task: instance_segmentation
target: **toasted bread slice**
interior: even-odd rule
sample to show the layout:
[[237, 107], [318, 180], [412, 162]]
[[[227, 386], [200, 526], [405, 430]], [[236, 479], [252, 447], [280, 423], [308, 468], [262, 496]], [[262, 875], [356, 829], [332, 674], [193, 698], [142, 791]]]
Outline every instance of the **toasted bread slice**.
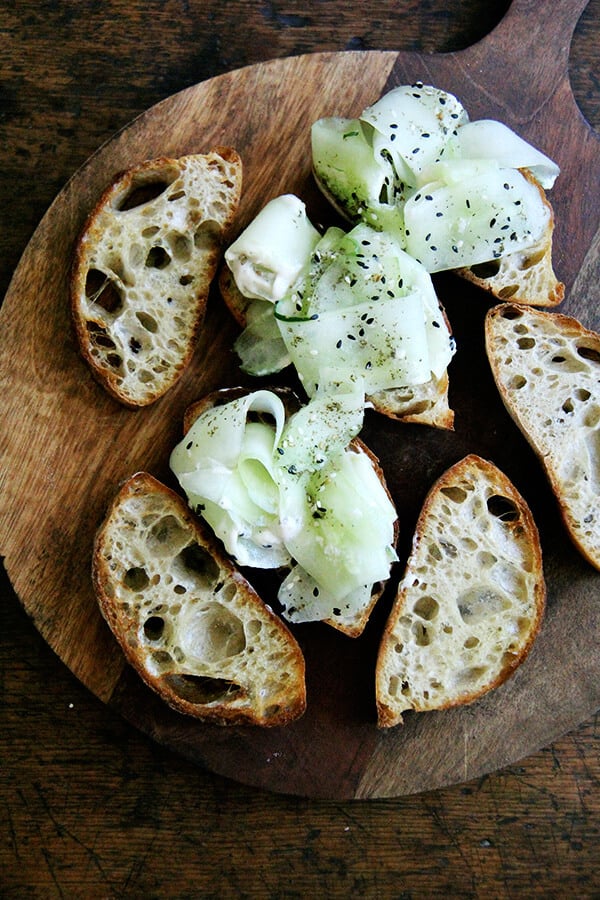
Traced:
[[593, 566], [600, 570], [600, 335], [587, 329], [577, 320], [559, 313], [536, 310], [510, 304], [503, 304], [488, 310], [485, 329], [487, 353], [495, 380], [505, 406], [541, 461], [557, 500], [566, 527], [576, 547]]
[[304, 657], [294, 637], [223, 554], [178, 495], [146, 473], [136, 473], [121, 487], [96, 537], [93, 559], [93, 580], [100, 608], [128, 659], [144, 681], [172, 707], [182, 713], [219, 724], [285, 725], [303, 714], [306, 704]]
[[431, 488], [418, 520], [411, 553], [380, 644], [376, 669], [376, 698], [379, 726], [388, 728], [401, 722], [406, 710], [427, 711], [469, 703], [506, 680], [524, 660], [541, 625], [546, 595], [538, 533], [529, 508], [507, 477], [493, 463], [471, 454], [450, 468]]
[[[377, 391], [366, 398], [375, 411], [390, 418], [404, 422], [411, 422], [451, 430], [454, 424], [454, 412], [450, 409], [448, 392], [449, 384], [448, 376], [446, 372], [440, 379], [433, 377], [427, 383]], [[219, 288], [226, 306], [241, 329], [245, 327], [247, 309], [250, 302], [238, 289], [232, 274], [227, 266], [223, 264], [219, 277]]]
[[550, 215], [546, 230], [540, 241], [526, 250], [510, 253], [495, 260], [468, 268], [456, 269], [458, 275], [486, 291], [498, 300], [534, 306], [552, 307], [561, 303], [564, 298], [565, 285], [558, 281], [553, 269], [552, 250], [554, 223], [553, 209], [542, 187], [528, 170], [522, 168], [521, 173], [528, 181], [536, 186]]
[[[326, 624], [352, 638], [360, 636], [364, 630], [375, 606], [384, 591], [387, 582], [375, 582], [372, 588], [369, 603], [352, 615], [340, 609], [339, 614], [323, 620]], [[218, 389], [190, 405], [185, 411], [183, 429], [186, 435], [194, 422], [206, 409], [226, 403], [248, 392], [245, 387]], [[352, 452], [365, 454], [369, 459], [389, 499], [393, 503], [379, 460], [360, 438], [354, 438], [349, 446]], [[290, 388], [274, 388], [272, 389], [281, 399], [289, 416], [300, 407], [300, 400]], [[394, 524], [394, 547], [397, 543], [399, 532], [399, 523], [397, 518]], [[284, 576], [289, 568], [281, 572]]]
[[204, 316], [210, 284], [215, 276], [224, 241], [238, 207], [241, 190], [242, 168], [238, 154], [230, 148], [218, 148], [204, 155], [192, 155], [174, 159], [164, 158], [147, 161], [116, 176], [90, 215], [76, 243], [70, 286], [72, 315], [80, 350], [97, 380], [116, 399], [127, 407], [136, 408], [153, 403], [179, 379], [191, 357]]

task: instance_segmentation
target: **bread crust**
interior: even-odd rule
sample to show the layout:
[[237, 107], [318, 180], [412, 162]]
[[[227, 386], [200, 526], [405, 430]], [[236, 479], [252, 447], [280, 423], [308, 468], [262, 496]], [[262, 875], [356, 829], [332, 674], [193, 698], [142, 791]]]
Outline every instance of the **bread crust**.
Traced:
[[486, 315], [485, 328], [486, 351], [497, 387], [506, 409], [538, 457], [557, 501], [562, 519], [572, 541], [582, 555], [591, 565], [600, 570], [600, 474], [598, 470], [597, 448], [600, 430], [600, 335], [588, 329], [577, 319], [557, 312], [530, 309], [507, 303], [492, 307]]
[[[386, 728], [402, 723], [404, 711], [440, 710], [470, 703], [506, 681], [526, 658], [541, 627], [546, 597], [539, 535], [529, 506], [507, 477], [491, 462], [471, 453], [446, 471], [432, 486], [424, 502], [414, 533], [412, 550], [381, 639], [376, 666], [376, 702], [379, 727]], [[502, 554], [505, 545], [511, 546], [510, 554]]]
[[231, 147], [218, 147], [206, 154], [148, 160], [117, 174], [90, 213], [76, 241], [69, 281], [71, 316], [79, 348], [95, 379], [114, 399], [133, 410], [153, 403], [180, 379], [193, 354], [204, 317], [209, 289], [237, 210], [241, 193], [242, 165], [238, 153]]
[[302, 650], [288, 628], [271, 610], [220, 549], [211, 533], [199, 522], [179, 495], [144, 471], [129, 478], [118, 491], [96, 536], [93, 553], [92, 576], [99, 607], [131, 665], [150, 688], [176, 711], [214, 724], [276, 726], [286, 725], [302, 715], [306, 707], [305, 666]]
[[[249, 389], [242, 387], [233, 387], [214, 391], [189, 406], [184, 414], [184, 436], [194, 422], [206, 409], [229, 402], [249, 393]], [[378, 582], [373, 585], [370, 602], [351, 623], [345, 623], [335, 618], [324, 619], [324, 623], [352, 638], [359, 637], [364, 630], [376, 603], [383, 593], [387, 582]], [[350, 449], [357, 453], [365, 454], [369, 459], [378, 478], [390, 502], [395, 506], [387, 485], [384, 473], [378, 458], [360, 438], [356, 437], [350, 442]], [[300, 400], [290, 388], [267, 387], [283, 401], [288, 416], [300, 408]], [[399, 534], [399, 521], [397, 516], [394, 525], [393, 545], [396, 546]]]

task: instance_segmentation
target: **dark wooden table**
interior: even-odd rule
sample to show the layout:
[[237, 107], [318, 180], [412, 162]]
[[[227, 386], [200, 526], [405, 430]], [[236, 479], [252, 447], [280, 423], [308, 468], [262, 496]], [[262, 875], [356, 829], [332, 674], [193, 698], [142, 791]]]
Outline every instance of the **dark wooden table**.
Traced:
[[[0, 845], [0, 895], [4, 897], [352, 897], [428, 897], [446, 894], [462, 897], [600, 897], [600, 767], [597, 717], [529, 758], [481, 780], [417, 796], [364, 802], [318, 802], [265, 793], [215, 776], [161, 748], [114, 715], [78, 683], [37, 634], [2, 573], [1, 627], [2, 719], [0, 729], [3, 840]], [[467, 47], [491, 29], [509, 5], [479, 0], [348, 4], [339, 0], [316, 3], [194, 0], [7, 0], [1, 7], [0, 165], [0, 295], [4, 295], [16, 264], [40, 218], [72, 173], [106, 140], [145, 109], [173, 93], [212, 76], [266, 59], [320, 50], [368, 49], [451, 50]], [[571, 81], [582, 112], [591, 124], [600, 129], [600, 0], [591, 0], [576, 29], [571, 52]]]

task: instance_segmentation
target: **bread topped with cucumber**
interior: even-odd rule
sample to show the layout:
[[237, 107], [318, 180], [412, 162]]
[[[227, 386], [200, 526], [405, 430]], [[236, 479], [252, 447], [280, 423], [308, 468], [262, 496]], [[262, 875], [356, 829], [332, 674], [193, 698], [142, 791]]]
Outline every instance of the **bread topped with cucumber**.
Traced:
[[340, 385], [335, 395], [318, 396], [302, 407], [287, 391], [228, 389], [211, 394], [194, 404], [185, 415], [184, 435], [171, 454], [170, 465], [192, 509], [208, 524], [238, 566], [272, 570], [278, 581], [278, 600], [284, 617], [289, 623], [323, 622], [353, 638], [361, 635], [396, 559], [397, 515], [378, 462], [365, 445], [356, 437], [362, 425], [364, 398], [360, 391]]
[[361, 222], [348, 232], [332, 226], [321, 236], [308, 219], [304, 203], [295, 195], [282, 195], [271, 200], [225, 252], [226, 265], [220, 275], [220, 289], [227, 305], [243, 330], [235, 345], [243, 370], [254, 375], [269, 375], [292, 364], [309, 399], [329, 380], [362, 380], [367, 402], [378, 411], [397, 419], [452, 429], [454, 417], [449, 405], [447, 369], [455, 349], [448, 319], [438, 300], [429, 273], [403, 249], [394, 234], [379, 231]]
[[178, 712], [218, 724], [274, 726], [287, 724], [302, 715], [306, 706], [305, 665], [301, 648], [284, 623], [269, 609], [222, 551], [213, 537], [191, 512], [183, 499], [148, 473], [140, 472], [128, 479], [116, 494], [95, 539], [92, 576], [100, 608], [129, 662], [147, 685]]
[[500, 299], [540, 306], [554, 306], [562, 301], [565, 287], [557, 280], [552, 267], [553, 213], [544, 191], [552, 187], [560, 169], [554, 162], [499, 121], [471, 120], [457, 97], [438, 88], [420, 83], [394, 88], [354, 119], [333, 117], [319, 119], [312, 127], [313, 170], [318, 185], [340, 213], [351, 222], [363, 221], [378, 229], [394, 232], [407, 252], [433, 273], [452, 269]]
[[238, 206], [241, 190], [242, 166], [238, 153], [230, 148], [218, 148], [206, 154], [150, 160], [137, 165], [115, 177], [88, 218], [77, 241], [70, 283], [72, 316], [81, 353], [97, 379], [109, 394], [129, 408], [148, 406], [164, 394], [181, 376], [193, 353], [204, 316], [209, 289]]

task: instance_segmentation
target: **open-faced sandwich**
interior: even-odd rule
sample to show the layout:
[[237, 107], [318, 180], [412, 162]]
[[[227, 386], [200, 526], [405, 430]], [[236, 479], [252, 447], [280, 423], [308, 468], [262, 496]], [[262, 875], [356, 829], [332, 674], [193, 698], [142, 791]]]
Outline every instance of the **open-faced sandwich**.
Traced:
[[350, 222], [364, 221], [374, 228], [395, 234], [402, 247], [431, 273], [452, 269], [502, 300], [552, 307], [562, 301], [565, 287], [557, 280], [552, 267], [553, 212], [545, 194], [559, 174], [558, 165], [498, 120], [472, 120], [456, 96], [432, 86], [419, 83], [395, 87], [355, 119], [331, 117], [318, 120], [312, 127], [313, 170], [323, 192]]
[[207, 522], [238, 565], [283, 571], [278, 596], [284, 618], [293, 623], [323, 621], [354, 638], [362, 632], [396, 558], [397, 516], [376, 458], [356, 436], [362, 427], [364, 396], [359, 390], [339, 387], [335, 395], [327, 393], [292, 411], [287, 396], [270, 390], [217, 392], [194, 405], [186, 418], [186, 434], [172, 452], [170, 464], [193, 510]]

